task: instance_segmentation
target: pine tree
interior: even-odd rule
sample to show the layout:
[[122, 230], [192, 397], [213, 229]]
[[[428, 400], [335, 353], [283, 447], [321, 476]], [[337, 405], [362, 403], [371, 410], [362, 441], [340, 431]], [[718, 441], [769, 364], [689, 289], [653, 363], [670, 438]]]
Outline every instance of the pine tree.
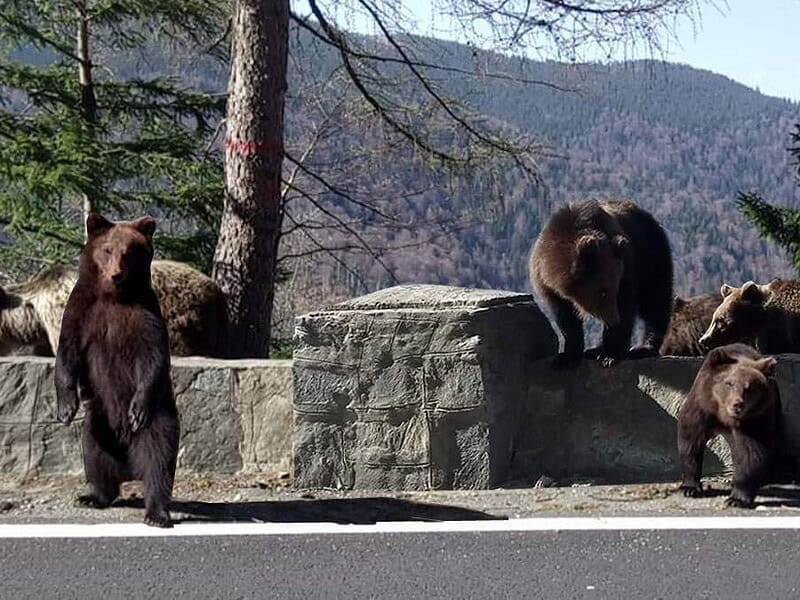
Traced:
[[[775, 206], [768, 203], [756, 192], [738, 194], [737, 203], [740, 210], [755, 225], [762, 236], [774, 242], [783, 248], [790, 254], [794, 268], [800, 273], [800, 209]], [[795, 175], [798, 187], [800, 187], [800, 124], [795, 124], [795, 131], [790, 133], [791, 144], [788, 150], [793, 158], [796, 171]]]
[[167, 44], [192, 57], [215, 46], [214, 42], [224, 31], [227, 6], [219, 0], [127, 0], [118, 3], [99, 0], [0, 0], [0, 225], [15, 243], [0, 245], [5, 273], [29, 271], [38, 264], [72, 259], [82, 245], [84, 215], [94, 209], [120, 219], [148, 212], [163, 218], [157, 246], [164, 256], [190, 261], [209, 271], [215, 243], [222, 199], [221, 155], [212, 142], [225, 108], [225, 96], [187, 91], [176, 77], [121, 77], [125, 60], [146, 61], [154, 48]]

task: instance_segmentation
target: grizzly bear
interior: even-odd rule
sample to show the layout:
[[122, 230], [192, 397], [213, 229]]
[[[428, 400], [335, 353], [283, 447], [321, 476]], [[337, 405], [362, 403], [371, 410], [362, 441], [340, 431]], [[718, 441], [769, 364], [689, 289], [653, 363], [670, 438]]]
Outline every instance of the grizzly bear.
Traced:
[[121, 482], [132, 478], [143, 479], [145, 487], [145, 524], [169, 528], [172, 523], [168, 510], [175, 473], [179, 438], [179, 422], [170, 379], [170, 359], [167, 330], [150, 278], [155, 219], [147, 217], [131, 222], [113, 223], [92, 212], [86, 220], [87, 242], [80, 256], [78, 280], [69, 297], [64, 314], [56, 358], [55, 379], [57, 398], [57, 418], [64, 423], [70, 423], [77, 411], [80, 397], [86, 409], [82, 440], [85, 472], [91, 491], [77, 498], [78, 504], [104, 509], [117, 498]]
[[[551, 311], [564, 339], [563, 351], [556, 356], [555, 367], [574, 366], [583, 356], [594, 357], [606, 368], [626, 356], [632, 358], [657, 355], [669, 325], [672, 303], [673, 268], [669, 241], [664, 231], [648, 212], [628, 201], [589, 201], [565, 206], [552, 215], [535, 242], [529, 263], [530, 277], [534, 289]], [[584, 352], [584, 336], [582, 318], [593, 317], [604, 323], [601, 347]], [[629, 348], [637, 314], [644, 321], [644, 343], [639, 348]]]
[[719, 294], [707, 293], [687, 298], [675, 297], [672, 315], [668, 332], [660, 348], [660, 355], [665, 356], [703, 356], [706, 352], [705, 348], [700, 344], [699, 340], [709, 326], [714, 312], [721, 302]]
[[707, 441], [717, 434], [722, 434], [730, 445], [734, 466], [733, 490], [726, 502], [730, 507], [753, 508], [756, 493], [770, 473], [777, 454], [779, 444], [781, 411], [779, 393], [774, 377], [776, 362], [774, 357], [765, 357], [749, 346], [742, 344], [731, 344], [714, 349], [706, 357], [678, 414], [678, 446], [683, 478], [680, 488], [687, 497], [695, 497], [702, 494], [701, 477], [703, 454]]
[[699, 341], [707, 349], [726, 344], [738, 342], [749, 343], [763, 353], [772, 354], [800, 352], [800, 281], [775, 279], [764, 285], [759, 285], [752, 281], [748, 281], [739, 288], [724, 284], [721, 288], [721, 303], [714, 313], [710, 325]]
[[[168, 327], [171, 354], [178, 356], [193, 356], [225, 357], [225, 337], [227, 329], [227, 314], [224, 294], [212, 279], [187, 264], [164, 260], [152, 262], [152, 283]], [[53, 356], [57, 348], [62, 317], [69, 295], [78, 278], [78, 270], [71, 267], [58, 265], [45, 269], [29, 281], [0, 288], [0, 356], [15, 352], [30, 353], [32, 349], [36, 355]]]

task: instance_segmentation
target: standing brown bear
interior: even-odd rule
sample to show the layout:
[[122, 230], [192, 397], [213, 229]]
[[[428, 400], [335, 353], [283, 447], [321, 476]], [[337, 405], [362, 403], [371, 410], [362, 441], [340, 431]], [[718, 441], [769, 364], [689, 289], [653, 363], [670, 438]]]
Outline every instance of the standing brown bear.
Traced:
[[708, 440], [718, 434], [724, 435], [731, 449], [734, 466], [733, 491], [726, 502], [730, 506], [752, 509], [757, 490], [765, 481], [776, 457], [780, 435], [780, 398], [774, 375], [776, 360], [772, 357], [765, 357], [749, 346], [742, 344], [731, 344], [714, 349], [708, 354], [678, 415], [678, 446], [683, 478], [681, 489], [686, 496], [695, 497], [702, 494], [701, 477], [703, 454]]
[[[555, 367], [575, 366], [584, 354], [584, 336], [582, 318], [593, 316], [604, 323], [601, 347], [586, 352], [607, 367], [626, 356], [633, 357], [656, 356], [669, 326], [672, 303], [673, 268], [669, 241], [664, 231], [651, 215], [631, 202], [623, 201], [588, 201], [563, 207], [552, 216], [536, 240], [530, 260], [530, 276], [534, 289], [551, 310], [564, 339], [563, 351], [555, 358]], [[629, 349], [636, 315], [644, 321], [644, 338], [642, 347]]]
[[79, 504], [104, 509], [118, 496], [121, 482], [133, 478], [142, 479], [145, 486], [145, 524], [169, 528], [172, 524], [168, 510], [174, 480], [179, 438], [179, 422], [170, 379], [170, 359], [167, 330], [150, 278], [155, 220], [149, 216], [133, 222], [111, 222], [92, 212], [86, 222], [88, 240], [80, 256], [79, 277], [65, 308], [56, 359], [55, 378], [57, 397], [57, 418], [67, 424], [75, 417], [80, 397], [85, 402], [86, 414], [82, 437], [85, 473], [91, 489], [89, 494], [77, 497]]

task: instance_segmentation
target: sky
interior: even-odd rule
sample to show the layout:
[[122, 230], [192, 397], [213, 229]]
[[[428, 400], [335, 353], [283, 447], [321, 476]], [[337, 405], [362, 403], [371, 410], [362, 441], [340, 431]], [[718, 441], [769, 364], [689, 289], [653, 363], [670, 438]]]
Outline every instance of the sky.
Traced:
[[[717, 0], [716, 7], [710, 4], [703, 7], [699, 21], [693, 23], [688, 20], [681, 21], [676, 29], [677, 40], [666, 44], [664, 59], [719, 73], [768, 95], [800, 101], [800, 0]], [[426, 0], [405, 0], [405, 5], [418, 23], [416, 33], [452, 39], [456, 37], [448, 23], [433, 16], [430, 2]], [[626, 56], [615, 56], [619, 61]]]

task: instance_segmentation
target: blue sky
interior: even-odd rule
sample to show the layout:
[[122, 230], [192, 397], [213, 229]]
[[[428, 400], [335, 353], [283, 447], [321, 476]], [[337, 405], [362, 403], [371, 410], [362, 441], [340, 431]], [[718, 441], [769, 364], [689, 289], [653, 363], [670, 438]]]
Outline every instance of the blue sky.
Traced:
[[[678, 40], [668, 43], [664, 59], [674, 62], [680, 62], [719, 73], [752, 87], [757, 87], [766, 94], [800, 101], [800, 0], [723, 0], [717, 0], [718, 9], [711, 5], [704, 6], [700, 20], [694, 24], [687, 20], [681, 21], [676, 31]], [[417, 33], [454, 39], [449, 23], [438, 19], [434, 20], [429, 0], [405, 0], [405, 5], [418, 22]]]

